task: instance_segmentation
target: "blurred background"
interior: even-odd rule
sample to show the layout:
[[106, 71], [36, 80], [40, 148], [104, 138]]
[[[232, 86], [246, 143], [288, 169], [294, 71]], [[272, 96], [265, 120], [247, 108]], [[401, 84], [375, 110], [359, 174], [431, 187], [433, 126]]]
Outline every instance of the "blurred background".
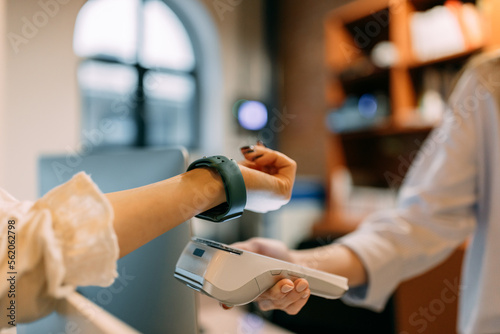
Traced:
[[[299, 165], [292, 201], [279, 211], [265, 215], [246, 213], [238, 222], [216, 225], [194, 220], [194, 233], [228, 243], [257, 235], [281, 239], [291, 247], [309, 247], [324, 244], [356, 228], [363, 217], [376, 210], [393, 207], [398, 187], [423, 140], [439, 122], [455, 76], [470, 57], [500, 46], [499, 0], [455, 1], [429, 0], [323, 0], [311, 1], [289, 0], [1, 0], [0, 5], [0, 35], [5, 36], [0, 46], [0, 185], [17, 198], [33, 200], [38, 196], [37, 159], [44, 154], [66, 154], [67, 162], [61, 173], [70, 173], [84, 155], [135, 147], [157, 147], [181, 145], [188, 149], [191, 161], [203, 155], [223, 154], [240, 160], [239, 147], [254, 144], [258, 140], [292, 157]], [[354, 332], [361, 316], [371, 326], [378, 324], [388, 332], [413, 332], [421, 327], [407, 321], [420, 305], [429, 305], [433, 298], [409, 296], [432, 279], [431, 274], [400, 289], [384, 314], [356, 314], [347, 317], [344, 332]], [[342, 307], [312, 303], [311, 309], [292, 319], [278, 313], [262, 315], [277, 324], [299, 333], [304, 324], [319, 323], [316, 333], [331, 332], [327, 311]], [[427, 333], [436, 325], [436, 333], [451, 333], [454, 329], [455, 305], [439, 312], [439, 321], [428, 322]], [[458, 278], [460, 255], [436, 275], [438, 294], [446, 277]], [[402, 302], [410, 299], [416, 301], [411, 306]]]

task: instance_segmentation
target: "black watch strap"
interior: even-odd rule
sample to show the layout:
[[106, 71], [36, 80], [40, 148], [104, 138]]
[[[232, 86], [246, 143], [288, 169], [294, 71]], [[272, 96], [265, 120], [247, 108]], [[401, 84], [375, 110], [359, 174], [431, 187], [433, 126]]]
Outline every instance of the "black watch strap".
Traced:
[[220, 175], [223, 181], [227, 202], [223, 203], [196, 216], [199, 218], [216, 222], [221, 222], [233, 219], [241, 216], [246, 204], [246, 189], [243, 177], [237, 163], [232, 159], [219, 155], [217, 156], [204, 157], [195, 161], [189, 165], [187, 171], [197, 168], [204, 167], [214, 168]]

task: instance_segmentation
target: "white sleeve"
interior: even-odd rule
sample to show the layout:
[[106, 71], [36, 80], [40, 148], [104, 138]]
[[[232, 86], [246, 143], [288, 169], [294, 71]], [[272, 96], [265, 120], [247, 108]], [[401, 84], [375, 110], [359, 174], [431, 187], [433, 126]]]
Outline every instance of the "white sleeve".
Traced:
[[359, 256], [367, 271], [368, 285], [351, 289], [344, 299], [347, 303], [381, 310], [400, 282], [422, 273], [443, 261], [471, 234], [476, 224], [474, 208], [477, 198], [476, 188], [477, 178], [477, 132], [475, 110], [470, 110], [461, 103], [474, 93], [478, 83], [474, 76], [469, 74], [460, 80], [454, 93], [455, 99], [450, 102], [451, 110], [448, 110], [441, 126], [433, 131], [420, 150], [400, 190], [397, 209], [390, 211], [377, 213], [368, 217], [356, 231], [342, 238], [338, 242], [347, 246]]
[[[12, 271], [16, 272], [15, 302], [17, 306], [17, 322], [32, 321], [51, 312], [54, 306], [55, 299], [63, 297], [74, 291], [77, 285], [93, 285], [106, 286], [111, 284], [117, 275], [116, 264], [119, 254], [117, 238], [113, 228], [113, 212], [110, 203], [86, 174], [79, 173], [66, 183], [52, 190], [36, 202], [19, 202], [3, 191], [0, 191], [0, 266], [2, 274]], [[7, 229], [9, 221], [14, 221], [16, 255], [14, 268], [7, 267]], [[9, 286], [2, 284], [0, 288], [0, 309], [13, 299], [8, 296]], [[0, 318], [0, 328], [5, 326], [4, 320]]]

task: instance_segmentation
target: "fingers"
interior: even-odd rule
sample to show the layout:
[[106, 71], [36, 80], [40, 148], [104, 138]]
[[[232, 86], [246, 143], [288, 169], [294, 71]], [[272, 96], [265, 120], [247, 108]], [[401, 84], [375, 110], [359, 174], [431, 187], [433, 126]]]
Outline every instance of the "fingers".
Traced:
[[242, 147], [241, 151], [245, 159], [240, 164], [247, 167], [261, 171], [273, 176], [278, 180], [284, 184], [287, 190], [291, 190], [295, 177], [297, 166], [295, 161], [282, 153], [268, 148], [260, 144]]
[[[293, 282], [291, 279], [282, 279], [271, 288], [260, 295], [256, 301], [259, 307], [263, 311], [267, 311], [277, 309], [284, 311], [290, 315], [296, 315], [305, 305], [310, 297], [310, 293], [308, 282], [304, 279], [298, 279]], [[220, 306], [225, 310], [229, 310], [233, 307], [220, 302]]]
[[[276, 247], [283, 247], [277, 245], [283, 242], [276, 240], [267, 238], [257, 237], [253, 237], [245, 241], [241, 241], [231, 244], [231, 247], [237, 248], [256, 253], [264, 255], [269, 256], [273, 253], [272, 249]], [[277, 256], [272, 256], [275, 257]]]
[[[250, 146], [245, 146], [240, 148], [241, 152], [245, 159], [245, 160], [238, 162], [241, 164], [247, 167], [268, 173], [269, 173], [269, 171], [264, 169], [262, 165], [255, 162], [257, 160], [263, 157], [263, 150], [259, 150], [261, 148], [256, 145], [252, 145]], [[275, 174], [276, 170], [273, 170], [273, 174]]]
[[291, 315], [295, 315], [302, 309], [309, 299], [310, 293], [308, 282], [304, 279], [298, 279], [294, 282], [288, 279], [282, 279], [271, 288], [259, 296], [257, 300], [259, 308], [264, 311], [276, 309], [282, 310]]
[[245, 158], [245, 165], [248, 167], [255, 167], [261, 169], [265, 167], [270, 168], [274, 168], [274, 172], [269, 174], [276, 174], [278, 170], [285, 169], [290, 169], [290, 173], [295, 174], [296, 166], [296, 162], [280, 152], [272, 150], [266, 147], [262, 144], [256, 144], [258, 145], [246, 146], [242, 147], [241, 150], [242, 153]]
[[252, 211], [264, 213], [279, 208], [290, 200], [294, 183], [296, 170], [296, 164], [294, 160], [279, 152], [270, 149], [261, 144], [242, 147], [241, 151], [245, 158], [240, 164], [240, 169], [244, 179], [247, 192], [247, 202], [246, 209]]
[[258, 237], [254, 237], [246, 241], [238, 242], [232, 244], [231, 247], [237, 248], [267, 256], [290, 262], [292, 261], [289, 248], [287, 247], [285, 243], [279, 240]]
[[242, 153], [248, 161], [253, 162], [262, 157], [266, 147], [262, 142], [258, 141], [256, 145], [246, 146], [240, 148], [240, 149]]
[[263, 253], [259, 251], [260, 249], [259, 243], [257, 242], [256, 238], [252, 238], [246, 241], [234, 242], [236, 243], [231, 244], [231, 247], [248, 251], [261, 254]]

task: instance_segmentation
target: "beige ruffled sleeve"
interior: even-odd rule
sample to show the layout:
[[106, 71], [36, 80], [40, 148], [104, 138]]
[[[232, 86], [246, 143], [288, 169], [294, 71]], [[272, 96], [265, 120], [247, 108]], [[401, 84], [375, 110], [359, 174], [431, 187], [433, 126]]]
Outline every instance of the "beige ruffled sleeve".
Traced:
[[[113, 212], [110, 204], [87, 174], [79, 173], [68, 182], [52, 190], [36, 202], [24, 202], [18, 201], [5, 192], [0, 190], [0, 273], [4, 274], [12, 270], [7, 267], [7, 231], [8, 221], [15, 221], [16, 259], [15, 265], [16, 277], [16, 294], [15, 299], [18, 323], [34, 320], [50, 313], [53, 309], [57, 298], [62, 298], [75, 290], [76, 286], [88, 285], [109, 286], [117, 276], [116, 264], [119, 254], [117, 238], [113, 228]], [[8, 297], [9, 286], [4, 279], [0, 286], [0, 309], [4, 310], [13, 298]], [[0, 312], [0, 328], [8, 325], [9, 319], [5, 317], [5, 312]]]

